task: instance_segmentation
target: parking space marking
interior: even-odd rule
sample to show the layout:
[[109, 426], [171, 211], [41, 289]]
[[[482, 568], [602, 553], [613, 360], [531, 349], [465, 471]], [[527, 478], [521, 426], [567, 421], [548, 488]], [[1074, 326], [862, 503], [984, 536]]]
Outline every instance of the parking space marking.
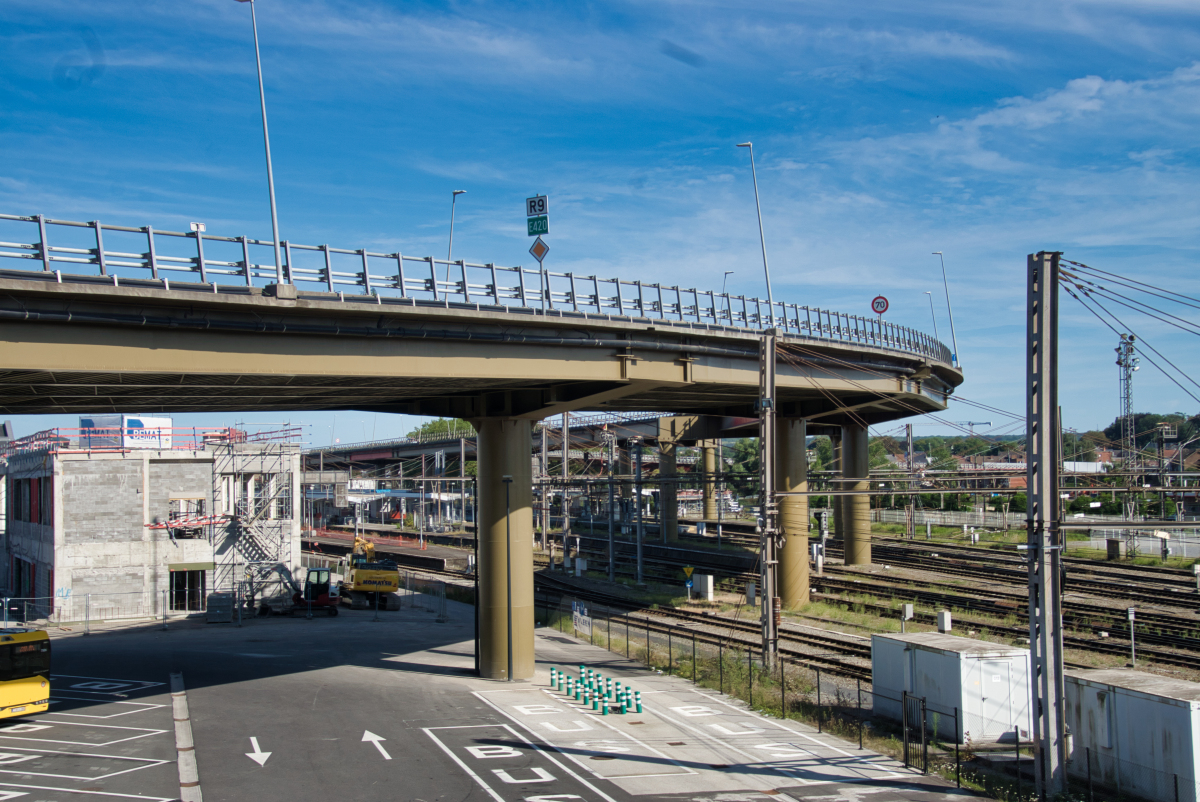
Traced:
[[[154, 797], [137, 794], [126, 794], [114, 792], [109, 792], [35, 785], [10, 783], [0, 780], [0, 788], [10, 788], [31, 789], [39, 791], [51, 791], [76, 795], [98, 796], [125, 799], [135, 799], [141, 802], [175, 802], [176, 797]], [[18, 798], [11, 796], [7, 797], [0, 797], [0, 800]]]
[[[732, 732], [722, 725], [718, 728], [738, 739], [734, 742], [716, 737], [701, 727], [699, 722], [692, 724], [647, 705], [645, 709], [660, 718], [690, 730], [702, 738], [716, 742], [746, 757], [752, 766], [769, 769], [788, 776], [805, 785], [825, 783], [852, 783], [901, 778], [907, 776], [895, 771], [883, 756], [872, 753], [857, 755], [817, 739], [784, 723], [735, 706], [714, 695], [697, 690], [690, 690], [713, 704], [728, 708], [738, 715], [790, 733], [820, 748], [836, 753], [839, 757], [824, 756], [801, 744], [771, 740], [764, 729], [757, 728], [743, 732]], [[704, 705], [683, 705], [670, 708], [674, 713], [685, 718], [696, 719], [726, 715]], [[830, 774], [839, 771], [847, 773]]]
[[[433, 734], [432, 728], [424, 728], [424, 732], [469, 776], [478, 784], [497, 802], [508, 802], [498, 794], [477, 774], [464, 762], [445, 744]], [[437, 728], [440, 729], [450, 729], [448, 728]]]
[[[92, 781], [105, 779], [169, 763], [170, 761], [157, 759], [52, 750], [10, 746], [4, 748], [11, 751], [0, 751], [0, 773], [17, 774], [24, 776], [40, 776], [71, 780]], [[143, 764], [118, 771], [113, 771], [102, 774], [79, 775], [32, 770], [24, 764], [40, 761], [53, 764], [64, 762], [85, 762], [91, 765], [101, 761], [112, 761], [118, 763], [139, 763]], [[10, 765], [18, 765], [21, 769], [7, 769], [2, 767]], [[88, 768], [103, 770], [98, 766], [92, 765]], [[87, 761], [78, 761], [81, 758], [92, 758]]]
[[[110, 719], [166, 707], [167, 705], [136, 702], [123, 702], [103, 702], [104, 705], [113, 704], [131, 706], [135, 709], [103, 715], [98, 715], [54, 710], [50, 711], [55, 715], [97, 719]], [[64, 697], [62, 701], [82, 701], [97, 702], [93, 699], [85, 699], [81, 700]], [[56, 704], [56, 695], [52, 692], [50, 704]]]
[[[508, 724], [481, 724], [461, 726], [425, 728], [426, 734], [470, 776], [498, 802], [530, 802], [534, 797], [526, 795], [532, 791], [539, 794], [541, 799], [599, 799], [605, 802], [616, 802], [611, 797], [557, 759], [553, 754], [532, 741]], [[499, 781], [495, 788], [483, 779], [484, 770], [474, 771], [463, 758], [470, 757], [473, 763], [478, 760], [498, 760], [510, 762], [497, 764], [484, 764]], [[478, 736], [471, 739], [471, 746], [461, 742], [468, 737], [466, 730], [487, 730], [497, 731], [497, 735], [482, 739]], [[455, 754], [460, 748], [466, 755]], [[434, 731], [443, 733], [440, 739]], [[536, 765], [543, 760], [547, 765]]]
[[[166, 733], [163, 729], [127, 727], [79, 722], [58, 721], [43, 718], [18, 719], [16, 723], [0, 727], [0, 738], [13, 740], [97, 747], [105, 747], [120, 743]], [[26, 733], [42, 732], [57, 726], [87, 728], [98, 730], [102, 729], [138, 733], [104, 741], [79, 741], [54, 738], [30, 737]], [[114, 736], [121, 733], [113, 732]]]
[[164, 685], [164, 683], [138, 680], [129, 680], [72, 675], [51, 674], [52, 688], [56, 680], [79, 680], [79, 682], [69, 682], [66, 689], [82, 694], [89, 694], [115, 696], [119, 697], [130, 693]]
[[[550, 733], [595, 733], [600, 737], [590, 738], [585, 735], [575, 735], [587, 740], [560, 743], [486, 697], [490, 694], [512, 693], [507, 689], [502, 690], [474, 692], [476, 696], [504, 716], [574, 762], [584, 771], [600, 779], [608, 780], [693, 775], [699, 774], [662, 752], [610, 723], [600, 716], [578, 704], [553, 695], [546, 689], [539, 689], [553, 701], [554, 705], [514, 705], [516, 709], [528, 715], [537, 715], [542, 712], [556, 716], [553, 720], [538, 720]], [[650, 772], [644, 770], [638, 773], [620, 774], [606, 774], [584, 763], [579, 751], [593, 756], [602, 756], [627, 763], [637, 760], [639, 767], [644, 765], [644, 757], [651, 753], [663, 761], [676, 767], [677, 771]], [[636, 754], [618, 741], [605, 737], [604, 729], [613, 732], [644, 750], [643, 754]], [[543, 712], [536, 708], [547, 708]]]
[[[799, 736], [819, 746], [851, 759], [860, 762], [877, 765], [881, 771], [888, 771], [884, 766], [879, 766], [878, 761], [888, 761], [886, 757], [875, 753], [859, 754], [839, 748], [825, 741], [820, 740], [807, 733], [795, 729], [783, 722], [765, 717], [752, 711], [744, 711], [729, 703], [724, 699], [695, 689], [694, 693], [708, 700], [729, 708], [749, 717]], [[892, 771], [887, 777], [901, 777], [906, 775]]]

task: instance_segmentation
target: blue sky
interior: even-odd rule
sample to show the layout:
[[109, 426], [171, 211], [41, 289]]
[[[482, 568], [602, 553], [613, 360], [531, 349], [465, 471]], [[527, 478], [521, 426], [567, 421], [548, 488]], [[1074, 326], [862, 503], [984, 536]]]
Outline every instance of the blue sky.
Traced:
[[[1025, 254], [1043, 249], [1157, 285], [1200, 296], [1197, 125], [1200, 107], [1200, 6], [1187, 2], [844, 3], [840, 2], [426, 3], [257, 0], [282, 237], [304, 243], [444, 254], [452, 189], [462, 189], [455, 223], [455, 257], [501, 264], [529, 264], [522, 201], [533, 193], [550, 195], [553, 269], [718, 289], [728, 269], [731, 292], [764, 294], [748, 155], [734, 144], [754, 140], [775, 298], [866, 314], [873, 295], [887, 295], [890, 321], [931, 330], [926, 290], [934, 292], [942, 340], [950, 340], [936, 250], [945, 253], [965, 381], [962, 397], [1022, 413]], [[199, 219], [214, 233], [271, 237], [248, 5], [227, 0], [148, 3], [129, 0], [6, 0], [0, 7], [0, 212], [177, 229]], [[1074, 302], [1064, 297], [1061, 397], [1069, 427], [1102, 427], [1117, 414], [1116, 337]], [[313, 443], [400, 434], [412, 420], [347, 412], [291, 416], [311, 423]], [[1199, 404], [1145, 363], [1134, 392], [1138, 411], [1198, 411]], [[1195, 338], [1131, 316], [1137, 331], [1200, 380]], [[38, 416], [15, 421], [21, 434], [71, 419]], [[948, 419], [1008, 421], [957, 405]], [[218, 422], [206, 416], [182, 416], [181, 424]]]

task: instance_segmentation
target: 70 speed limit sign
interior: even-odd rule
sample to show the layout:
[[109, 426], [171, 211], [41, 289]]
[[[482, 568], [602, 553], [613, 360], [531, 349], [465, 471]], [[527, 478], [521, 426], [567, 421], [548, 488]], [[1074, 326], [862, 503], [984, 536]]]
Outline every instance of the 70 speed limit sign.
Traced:
[[872, 300], [871, 305], [872, 310], [877, 314], [881, 315], [887, 311], [889, 307], [889, 301], [883, 296], [877, 296]]

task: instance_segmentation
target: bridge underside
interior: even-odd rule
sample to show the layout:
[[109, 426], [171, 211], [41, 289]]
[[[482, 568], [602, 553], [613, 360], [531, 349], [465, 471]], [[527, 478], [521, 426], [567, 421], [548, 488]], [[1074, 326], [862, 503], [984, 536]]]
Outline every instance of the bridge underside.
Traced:
[[[493, 311], [466, 305], [439, 307], [387, 304], [371, 296], [325, 299], [266, 297], [253, 288], [158, 289], [57, 282], [48, 271], [38, 282], [0, 278], [0, 414], [233, 412], [348, 409], [459, 417], [474, 421], [478, 435], [480, 667], [487, 678], [530, 677], [534, 667], [531, 460], [532, 421], [567, 411], [657, 411], [723, 417], [753, 416], [759, 392], [759, 333], [716, 326], [652, 320], [572, 315], [528, 309]], [[780, 336], [775, 402], [785, 424], [779, 444], [779, 491], [807, 489], [805, 433], [826, 430], [834, 437], [839, 471], [850, 488], [867, 490], [867, 425], [943, 408], [962, 377], [953, 366], [927, 359], [919, 348], [869, 346], [852, 340], [857, 334], [838, 328], [838, 338]], [[807, 600], [807, 507], [803, 496], [790, 496], [780, 508], [788, 542], [779, 550], [784, 604]], [[870, 562], [870, 533], [865, 494], [844, 507], [847, 562]], [[684, 431], [660, 432], [665, 476], [674, 475], [673, 442], [720, 437], [683, 422]], [[715, 510], [714, 481], [706, 480], [705, 508]], [[705, 446], [704, 474], [713, 474], [712, 447]]]
[[[658, 411], [733, 416], [753, 415], [758, 392], [757, 336], [752, 332], [666, 326], [656, 321], [580, 320], [529, 312], [529, 318], [464, 309], [435, 310], [332, 301], [294, 301], [251, 295], [224, 295], [0, 280], [0, 414], [137, 412], [150, 413], [276, 411], [343, 409], [473, 418], [506, 417], [537, 419], [567, 411]], [[784, 339], [792, 353], [780, 359], [778, 382], [781, 414], [809, 419], [811, 425], [843, 425], [849, 421], [874, 423], [942, 408], [961, 375], [952, 368], [900, 352], [804, 339]]]

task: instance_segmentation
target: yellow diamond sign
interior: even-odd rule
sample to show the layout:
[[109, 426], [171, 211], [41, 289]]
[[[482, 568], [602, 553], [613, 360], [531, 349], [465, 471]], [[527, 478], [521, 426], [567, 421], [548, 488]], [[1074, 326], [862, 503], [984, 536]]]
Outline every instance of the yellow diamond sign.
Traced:
[[542, 262], [549, 251], [549, 246], [538, 236], [529, 251], [538, 261], [540, 263]]

